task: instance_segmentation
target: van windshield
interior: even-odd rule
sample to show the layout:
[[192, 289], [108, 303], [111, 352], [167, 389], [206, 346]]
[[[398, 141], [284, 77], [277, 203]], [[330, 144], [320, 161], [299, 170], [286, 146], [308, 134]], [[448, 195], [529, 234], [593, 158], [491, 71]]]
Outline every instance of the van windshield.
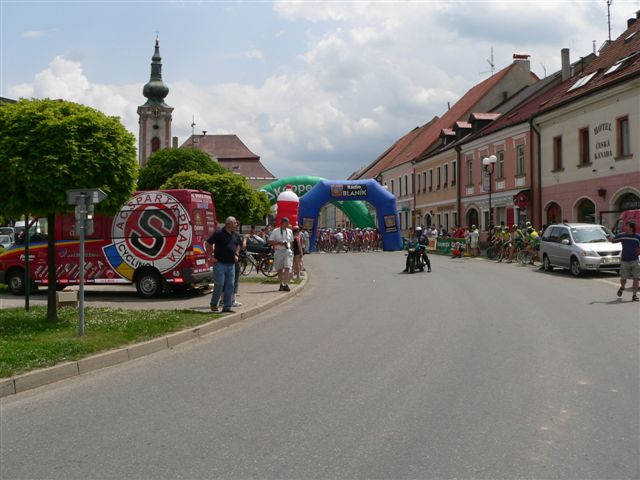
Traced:
[[596, 226], [588, 228], [572, 228], [571, 232], [574, 239], [575, 243], [592, 243], [607, 242], [608, 240], [604, 231], [601, 227]]

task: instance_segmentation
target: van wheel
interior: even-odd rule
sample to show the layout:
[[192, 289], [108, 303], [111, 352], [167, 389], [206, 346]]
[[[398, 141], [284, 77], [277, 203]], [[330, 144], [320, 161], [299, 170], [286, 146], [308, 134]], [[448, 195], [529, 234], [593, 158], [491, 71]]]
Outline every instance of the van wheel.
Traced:
[[158, 272], [153, 270], [145, 270], [136, 275], [136, 288], [139, 295], [144, 298], [153, 298], [157, 297], [162, 293], [163, 287], [162, 278]]
[[18, 269], [14, 269], [8, 274], [7, 279], [7, 283], [9, 291], [14, 295], [19, 296], [24, 295], [24, 271]]
[[549, 259], [547, 255], [545, 254], [543, 257], [543, 266], [544, 270], [548, 272], [552, 272], [553, 271], [553, 267], [551, 264]]
[[582, 274], [582, 270], [580, 266], [579, 261], [574, 257], [571, 258], [570, 268], [572, 275], [576, 277], [580, 277]]

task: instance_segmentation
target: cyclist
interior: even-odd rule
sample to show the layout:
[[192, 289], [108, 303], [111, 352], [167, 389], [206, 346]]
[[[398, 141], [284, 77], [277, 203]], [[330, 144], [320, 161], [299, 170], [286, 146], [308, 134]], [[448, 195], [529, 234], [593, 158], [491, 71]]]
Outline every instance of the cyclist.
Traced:
[[511, 245], [509, 254], [509, 258], [507, 263], [511, 263], [516, 256], [519, 250], [524, 249], [524, 242], [525, 238], [523, 233], [519, 226], [514, 223], [511, 228]]
[[[501, 263], [503, 258], [509, 258], [509, 254], [511, 245], [511, 235], [507, 226], [501, 228], [500, 236], [501, 242], [501, 257], [497, 262]], [[507, 261], [510, 263], [510, 260]]]
[[530, 225], [527, 229], [527, 250], [531, 256], [530, 265], [535, 265], [534, 261], [538, 259], [538, 254], [540, 242], [540, 237], [537, 231]]

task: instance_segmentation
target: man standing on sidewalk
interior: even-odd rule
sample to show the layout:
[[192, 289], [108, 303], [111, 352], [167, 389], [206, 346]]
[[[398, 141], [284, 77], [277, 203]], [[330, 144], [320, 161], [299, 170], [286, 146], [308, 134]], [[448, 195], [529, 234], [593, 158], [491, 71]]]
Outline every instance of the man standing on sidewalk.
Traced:
[[282, 218], [280, 227], [274, 229], [269, 237], [269, 242], [274, 248], [274, 268], [277, 270], [280, 283], [279, 291], [290, 291], [288, 284], [293, 261], [292, 245], [293, 239], [293, 235], [292, 231], [289, 227], [289, 218]]
[[213, 312], [218, 312], [218, 303], [224, 286], [223, 312], [235, 313], [231, 310], [234, 285], [235, 269], [235, 265], [238, 260], [241, 241], [240, 236], [236, 233], [237, 223], [235, 217], [228, 217], [223, 228], [211, 235], [206, 241], [205, 246], [208, 256], [213, 255], [213, 271], [214, 289], [212, 294], [210, 307]]
[[616, 296], [621, 297], [625, 288], [627, 279], [633, 279], [632, 296], [632, 301], [639, 301], [638, 295], [638, 291], [640, 276], [640, 262], [639, 258], [640, 244], [640, 236], [636, 232], [636, 224], [630, 221], [625, 224], [625, 232], [617, 234], [612, 241], [622, 243], [622, 249], [620, 271], [620, 286]]

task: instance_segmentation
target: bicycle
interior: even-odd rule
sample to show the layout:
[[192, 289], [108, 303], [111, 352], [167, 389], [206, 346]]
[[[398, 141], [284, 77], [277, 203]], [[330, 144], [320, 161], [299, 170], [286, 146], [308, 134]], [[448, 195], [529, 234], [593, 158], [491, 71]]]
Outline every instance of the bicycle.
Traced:
[[277, 272], [273, 267], [273, 257], [272, 253], [260, 253], [244, 252], [240, 259], [240, 274], [247, 276], [255, 269], [256, 273], [260, 273], [267, 277], [271, 278], [276, 276]]

